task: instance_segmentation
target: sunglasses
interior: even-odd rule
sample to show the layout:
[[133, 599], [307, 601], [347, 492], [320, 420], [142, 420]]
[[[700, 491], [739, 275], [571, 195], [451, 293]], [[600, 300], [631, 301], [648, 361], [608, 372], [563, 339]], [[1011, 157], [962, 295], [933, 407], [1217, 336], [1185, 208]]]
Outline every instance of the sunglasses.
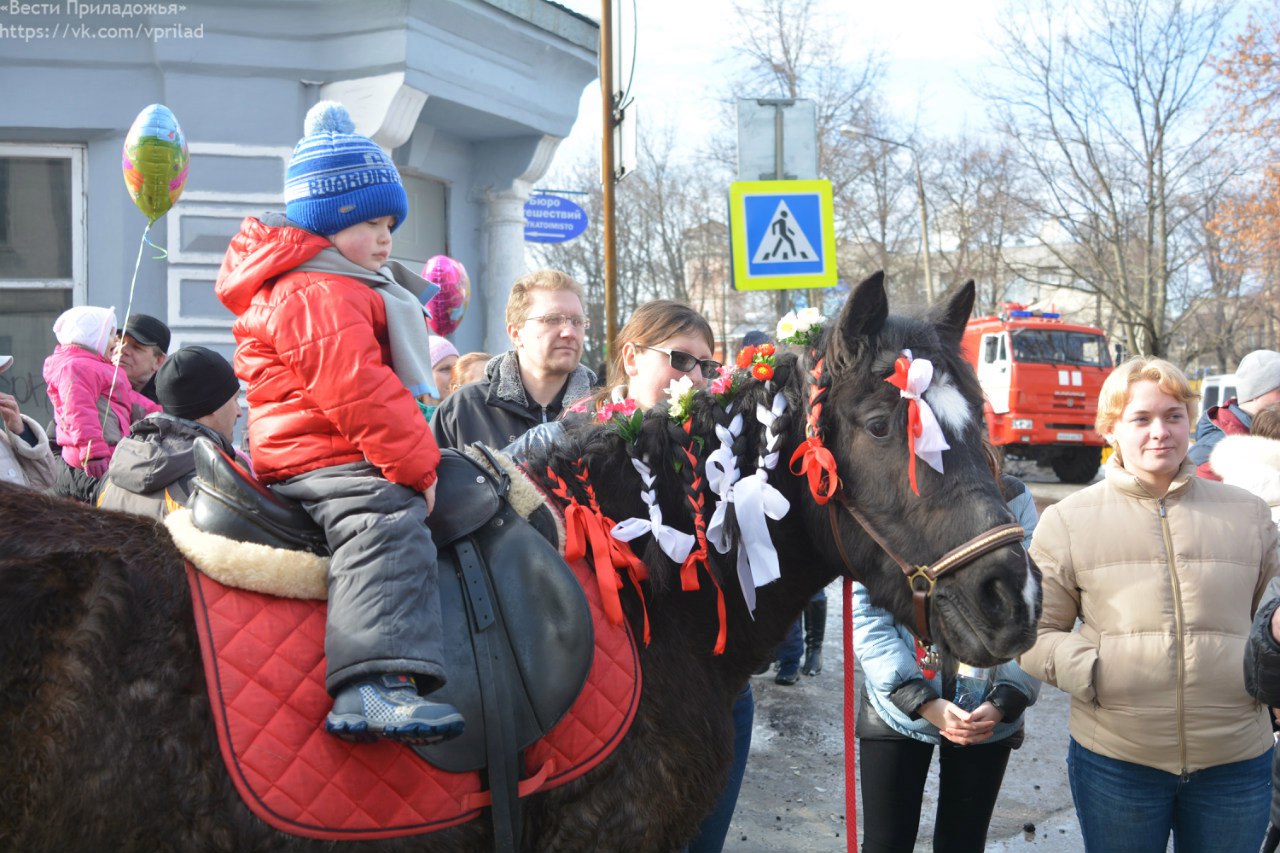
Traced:
[[671, 366], [676, 370], [687, 373], [693, 370], [695, 366], [700, 367], [704, 378], [714, 376], [721, 368], [721, 363], [713, 359], [699, 359], [689, 353], [679, 350], [660, 347], [636, 344], [636, 349], [646, 349], [661, 352], [667, 355]]

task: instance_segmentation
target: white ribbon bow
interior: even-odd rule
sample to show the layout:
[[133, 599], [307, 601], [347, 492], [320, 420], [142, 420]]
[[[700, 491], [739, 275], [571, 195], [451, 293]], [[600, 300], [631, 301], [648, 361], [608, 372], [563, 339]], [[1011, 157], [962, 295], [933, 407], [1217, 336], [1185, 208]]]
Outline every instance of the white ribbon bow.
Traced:
[[907, 376], [907, 387], [899, 391], [903, 398], [915, 400], [918, 405], [921, 429], [921, 434], [915, 438], [915, 454], [939, 473], [943, 472], [942, 452], [950, 448], [936, 417], [924, 396], [931, 383], [934, 370], [932, 362], [925, 358], [913, 359], [909, 350], [904, 350], [903, 354], [910, 360]]
[[707, 539], [722, 555], [732, 548], [732, 538], [727, 528], [727, 508], [734, 500], [734, 487], [740, 476], [733, 448], [736, 437], [741, 434], [743, 419], [741, 413], [735, 415], [727, 428], [717, 424], [715, 430], [721, 445], [708, 455], [705, 465], [708, 486], [718, 497], [715, 509], [709, 521], [706, 534]]
[[781, 578], [778, 557], [767, 526], [767, 519], [781, 520], [789, 510], [789, 501], [767, 481], [767, 470], [760, 468], [752, 474], [738, 481], [733, 490], [736, 517], [741, 535], [738, 552], [737, 571], [749, 612], [754, 613], [756, 602], [755, 589]]
[[693, 549], [695, 537], [664, 524], [653, 486], [655, 479], [647, 465], [640, 460], [632, 457], [631, 462], [640, 475], [645, 487], [641, 492], [641, 496], [648, 509], [648, 519], [633, 517], [616, 523], [609, 533], [612, 537], [622, 542], [629, 542], [647, 533], [651, 533], [664, 553], [677, 564], [683, 563]]
[[753, 616], [756, 605], [756, 589], [779, 578], [780, 572], [776, 549], [767, 528], [767, 517], [778, 521], [789, 511], [789, 503], [768, 481], [768, 472], [776, 468], [779, 458], [778, 445], [782, 437], [771, 432], [770, 427], [786, 410], [786, 396], [781, 392], [777, 392], [770, 407], [756, 404], [756, 418], [762, 430], [766, 446], [758, 457], [756, 471], [735, 484], [731, 494], [740, 533], [736, 570], [748, 610]]

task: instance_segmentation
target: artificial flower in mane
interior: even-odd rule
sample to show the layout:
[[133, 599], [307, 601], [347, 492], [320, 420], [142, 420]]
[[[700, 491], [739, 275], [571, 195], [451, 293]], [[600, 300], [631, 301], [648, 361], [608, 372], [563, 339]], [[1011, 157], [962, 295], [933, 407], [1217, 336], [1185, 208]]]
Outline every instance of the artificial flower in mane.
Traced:
[[717, 400], [722, 405], [728, 400], [735, 396], [736, 391], [734, 383], [735, 377], [735, 370], [730, 365], [722, 365], [716, 378], [711, 381], [708, 390]]
[[799, 346], [810, 346], [817, 341], [823, 325], [824, 319], [819, 309], [811, 306], [798, 312], [789, 312], [779, 320], [776, 330], [776, 339], [782, 343]]
[[638, 410], [638, 402], [631, 398], [626, 398], [619, 401], [613, 401], [602, 403], [596, 411], [596, 420], [600, 423], [607, 423], [612, 419], [617, 417], [630, 419]]
[[596, 421], [620, 436], [629, 444], [634, 444], [639, 435], [645, 411], [639, 407], [637, 401], [631, 397], [602, 404], [597, 411]]
[[776, 350], [773, 344], [765, 342], [757, 346], [745, 346], [738, 354], [736, 362], [738, 368], [748, 372], [752, 378], [761, 381], [770, 381], [774, 375], [774, 359]]
[[697, 392], [691, 379], [686, 375], [672, 381], [664, 391], [669, 403], [669, 414], [672, 420], [681, 425], [685, 424], [689, 419], [693, 400]]

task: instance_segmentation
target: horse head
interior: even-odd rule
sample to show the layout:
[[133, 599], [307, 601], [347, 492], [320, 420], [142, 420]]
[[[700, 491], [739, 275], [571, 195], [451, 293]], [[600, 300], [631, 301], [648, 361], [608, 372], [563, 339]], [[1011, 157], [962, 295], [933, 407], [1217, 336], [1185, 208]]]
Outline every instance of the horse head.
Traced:
[[[930, 635], [942, 653], [973, 665], [992, 665], [1012, 658], [1032, 645], [1040, 612], [1039, 572], [1023, 549], [1014, 521], [990, 469], [982, 435], [982, 394], [972, 369], [960, 354], [960, 341], [975, 298], [971, 281], [922, 318], [890, 315], [882, 272], [856, 286], [838, 317], [806, 351], [802, 361], [807, 377], [805, 424], [807, 437], [829, 450], [834, 466], [803, 504], [807, 528], [828, 559], [868, 587], [873, 600], [922, 634]], [[930, 437], [946, 441], [936, 469], [921, 458]], [[938, 566], [945, 554], [950, 568], [935, 579], [919, 569]], [[920, 390], [921, 403], [910, 398]]]
[[[882, 273], [857, 285], [837, 318], [785, 353], [781, 350], [734, 372], [730, 387], [685, 394], [635, 416], [604, 415], [531, 460], [530, 468], [562, 501], [576, 503], [575, 518], [596, 517], [608, 539], [612, 566], [627, 567], [637, 590], [642, 580], [671, 606], [718, 610], [715, 649], [726, 650], [726, 635], [748, 635], [749, 670], [769, 650], [811, 595], [841, 572], [866, 584], [873, 600], [952, 658], [979, 666], [1006, 661], [1032, 645], [1040, 609], [1039, 574], [1020, 543], [1022, 536], [992, 474], [982, 440], [982, 396], [973, 371], [960, 355], [960, 341], [975, 297], [972, 283], [960, 288], [943, 306], [921, 318], [890, 314]], [[913, 441], [908, 434], [923, 412], [938, 424]], [[930, 457], [940, 471], [923, 461], [929, 440], [942, 441]], [[755, 611], [757, 587], [763, 609]]]

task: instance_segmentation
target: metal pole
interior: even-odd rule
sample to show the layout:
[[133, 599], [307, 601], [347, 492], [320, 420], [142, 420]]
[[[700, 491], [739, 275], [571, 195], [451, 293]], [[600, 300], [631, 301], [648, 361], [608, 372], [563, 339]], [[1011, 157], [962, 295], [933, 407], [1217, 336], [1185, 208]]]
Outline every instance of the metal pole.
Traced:
[[784, 180], [784, 122], [781, 104], [775, 104], [775, 169], [773, 179], [777, 181]]
[[920, 222], [924, 272], [927, 302], [931, 305], [935, 298], [934, 285], [931, 273], [926, 200], [920, 163], [914, 148], [905, 145], [911, 153], [915, 166], [918, 201], [920, 210]]
[[615, 165], [614, 146], [615, 112], [612, 72], [613, 60], [613, 31], [612, 0], [602, 0], [599, 59], [602, 101], [602, 211], [605, 313], [605, 347], [604, 360], [607, 365], [613, 356], [617, 327], [616, 298], [617, 266], [615, 207]]

